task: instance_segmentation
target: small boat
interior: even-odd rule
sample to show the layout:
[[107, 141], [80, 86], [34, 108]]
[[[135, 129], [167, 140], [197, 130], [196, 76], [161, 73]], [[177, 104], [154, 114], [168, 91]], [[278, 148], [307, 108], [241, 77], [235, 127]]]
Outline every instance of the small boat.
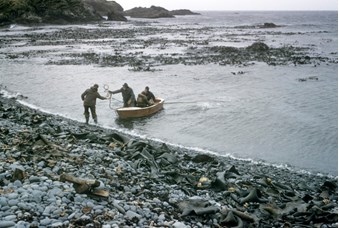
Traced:
[[124, 119], [129, 118], [133, 118], [144, 117], [149, 116], [163, 109], [164, 99], [160, 98], [156, 98], [154, 104], [150, 106], [144, 107], [123, 107], [116, 109], [116, 111], [119, 117], [120, 118]]

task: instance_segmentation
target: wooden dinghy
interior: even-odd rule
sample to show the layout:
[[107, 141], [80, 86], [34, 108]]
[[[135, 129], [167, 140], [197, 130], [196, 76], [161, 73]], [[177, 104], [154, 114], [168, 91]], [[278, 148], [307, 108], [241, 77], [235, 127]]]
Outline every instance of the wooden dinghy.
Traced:
[[150, 106], [144, 107], [123, 107], [116, 109], [116, 111], [119, 117], [120, 118], [124, 119], [129, 118], [136, 118], [149, 116], [163, 109], [164, 99], [160, 98], [156, 98], [154, 104]]

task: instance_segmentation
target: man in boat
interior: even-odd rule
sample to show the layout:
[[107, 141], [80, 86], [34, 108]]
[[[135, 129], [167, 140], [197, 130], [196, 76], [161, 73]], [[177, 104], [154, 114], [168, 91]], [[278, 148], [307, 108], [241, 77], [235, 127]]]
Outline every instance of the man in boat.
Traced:
[[154, 94], [150, 91], [148, 86], [146, 86], [144, 90], [139, 95], [138, 93], [137, 104], [140, 107], [146, 107], [154, 104], [155, 100], [155, 98]]
[[124, 83], [122, 88], [114, 91], [108, 91], [109, 93], [114, 94], [118, 93], [122, 93], [123, 100], [124, 104], [124, 107], [134, 107], [136, 102], [134, 93], [132, 89], [132, 88], [129, 87], [127, 83]]
[[105, 97], [101, 96], [98, 92], [98, 87], [100, 87], [96, 84], [93, 85], [93, 86], [88, 89], [87, 89], [82, 93], [81, 98], [83, 101], [84, 109], [84, 113], [86, 121], [86, 124], [88, 124], [90, 115], [89, 110], [90, 110], [92, 117], [95, 123], [97, 123], [96, 104], [96, 99], [98, 98], [102, 100], [108, 99]]

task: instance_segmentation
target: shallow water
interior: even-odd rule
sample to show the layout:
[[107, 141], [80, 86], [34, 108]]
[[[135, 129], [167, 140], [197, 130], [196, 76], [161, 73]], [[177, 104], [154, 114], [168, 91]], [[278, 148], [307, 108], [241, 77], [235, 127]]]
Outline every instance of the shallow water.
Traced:
[[[160, 66], [153, 72], [133, 72], [127, 67], [101, 67], [97, 65], [45, 65], [46, 56], [29, 59], [10, 59], [2, 57], [1, 53], [23, 51], [18, 42], [16, 46], [1, 46], [0, 52], [1, 64], [1, 84], [14, 93], [18, 92], [28, 97], [24, 102], [50, 112], [83, 121], [83, 109], [80, 96], [83, 91], [96, 82], [100, 85], [99, 92], [105, 96], [104, 85], [108, 85], [110, 89], [118, 89], [126, 81], [138, 94], [147, 84], [157, 96], [165, 98], [165, 109], [151, 117], [130, 121], [120, 121], [112, 109], [121, 105], [121, 94], [114, 95], [112, 102], [97, 100], [97, 110], [100, 125], [113, 128], [144, 137], [220, 154], [258, 161], [337, 176], [338, 147], [337, 132], [337, 103], [338, 70], [336, 63], [322, 63], [315, 66], [311, 64], [305, 65], [269, 66], [263, 62], [247, 66], [223, 66], [212, 64], [196, 66], [176, 65]], [[259, 39], [270, 45], [290, 44], [314, 47], [312, 51], [322, 56], [333, 56], [337, 51], [336, 43], [337, 39], [336, 21], [328, 21], [327, 14], [318, 16], [323, 20], [322, 24], [317, 20], [309, 21], [305, 15], [299, 15], [291, 18], [289, 13], [278, 15], [271, 14], [259, 19], [268, 22], [280, 19], [275, 23], [289, 25], [278, 29], [284, 34], [253, 30], [253, 35], [249, 36], [249, 31], [235, 30], [237, 41], [224, 39], [222, 43], [232, 43], [238, 47]], [[157, 27], [180, 26], [190, 28], [209, 25], [222, 26], [252, 25], [244, 18], [237, 23], [231, 15], [226, 16], [220, 12], [209, 12], [201, 17], [176, 18], [175, 24], [168, 19], [152, 24]], [[65, 52], [94, 50], [103, 53], [110, 48], [99, 44], [74, 47], [60, 46], [49, 46], [48, 49]], [[217, 29], [205, 34], [197, 34], [195, 30], [191, 31], [197, 40], [207, 37], [217, 42], [216, 37], [223, 35]], [[183, 51], [180, 47], [171, 46], [166, 49], [149, 48], [143, 51], [155, 54]], [[166, 38], [178, 38], [184, 35], [165, 33]], [[315, 75], [319, 80], [309, 79], [305, 82], [300, 82], [298, 78], [307, 78]], [[252, 13], [249, 18], [257, 18], [256, 22], [261, 23], [258, 18], [262, 14]], [[285, 35], [290, 31], [301, 31], [301, 34]], [[126, 25], [114, 23], [115, 26], [127, 27]], [[2, 38], [9, 31], [2, 30]], [[231, 74], [242, 70], [244, 74]], [[31, 46], [32, 50], [42, 47]], [[224, 33], [232, 33], [226, 29]], [[225, 20], [232, 17], [233, 21]], [[201, 20], [200, 25], [196, 18]], [[245, 39], [242, 33], [247, 34]]]

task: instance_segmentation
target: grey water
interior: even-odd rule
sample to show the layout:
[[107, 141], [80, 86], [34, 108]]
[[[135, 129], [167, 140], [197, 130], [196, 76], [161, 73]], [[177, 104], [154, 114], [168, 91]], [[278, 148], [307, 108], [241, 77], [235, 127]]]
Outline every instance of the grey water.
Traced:
[[[105, 85], [112, 89], [119, 89], [125, 81], [131, 86], [137, 95], [147, 84], [155, 95], [165, 99], [164, 110], [150, 117], [127, 121], [119, 120], [113, 109], [121, 105], [121, 95], [115, 94], [112, 100], [97, 100], [97, 110], [99, 125], [142, 137], [207, 152], [265, 163], [292, 169], [338, 176], [338, 66], [336, 62], [318, 64], [269, 66], [265, 63], [255, 63], [247, 66], [229, 65], [223, 66], [214, 64], [200, 65], [166, 65], [158, 66], [155, 72], [135, 72], [126, 67], [105, 67], [97, 65], [48, 65], [44, 56], [25, 59], [10, 59], [5, 57], [5, 53], [15, 53], [24, 50], [43, 50], [48, 49], [58, 52], [80, 51], [84, 52], [93, 51], [104, 54], [111, 51], [108, 47], [97, 45], [83, 45], [71, 48], [64, 46], [27, 46], [27, 41], [19, 40], [13, 45], [0, 45], [1, 90], [13, 95], [20, 93], [28, 97], [23, 103], [48, 112], [84, 122], [82, 102], [80, 98], [81, 93], [95, 83], [100, 84], [99, 92], [105, 96]], [[143, 39], [160, 37], [168, 39], [193, 39], [197, 41], [208, 38], [212, 41], [208, 45], [218, 45], [244, 47], [259, 40], [273, 47], [288, 45], [308, 48], [313, 55], [337, 59], [338, 27], [337, 12], [249, 12], [220, 11], [216, 12], [203, 12], [199, 15], [177, 17], [173, 19], [130, 19], [128, 23], [112, 23], [113, 29], [126, 28], [139, 28], [152, 26], [158, 28], [184, 28], [189, 34], [166, 33], [154, 35]], [[47, 26], [34, 29], [18, 25], [10, 29], [0, 29], [0, 36], [4, 41], [9, 34], [22, 34], [31, 32], [46, 33], [60, 29], [66, 26]], [[184, 50], [180, 47], [171, 46], [163, 48], [151, 47], [142, 51], [155, 55], [166, 53], [180, 53]], [[257, 29], [244, 29], [244, 26], [254, 26], [266, 22], [270, 22], [284, 26], [269, 30]], [[316, 77], [319, 79], [301, 82], [297, 79]], [[82, 25], [86, 28], [99, 28], [101, 25]], [[211, 28], [206, 32], [199, 33], [197, 28]], [[241, 71], [245, 74], [232, 74]]]

